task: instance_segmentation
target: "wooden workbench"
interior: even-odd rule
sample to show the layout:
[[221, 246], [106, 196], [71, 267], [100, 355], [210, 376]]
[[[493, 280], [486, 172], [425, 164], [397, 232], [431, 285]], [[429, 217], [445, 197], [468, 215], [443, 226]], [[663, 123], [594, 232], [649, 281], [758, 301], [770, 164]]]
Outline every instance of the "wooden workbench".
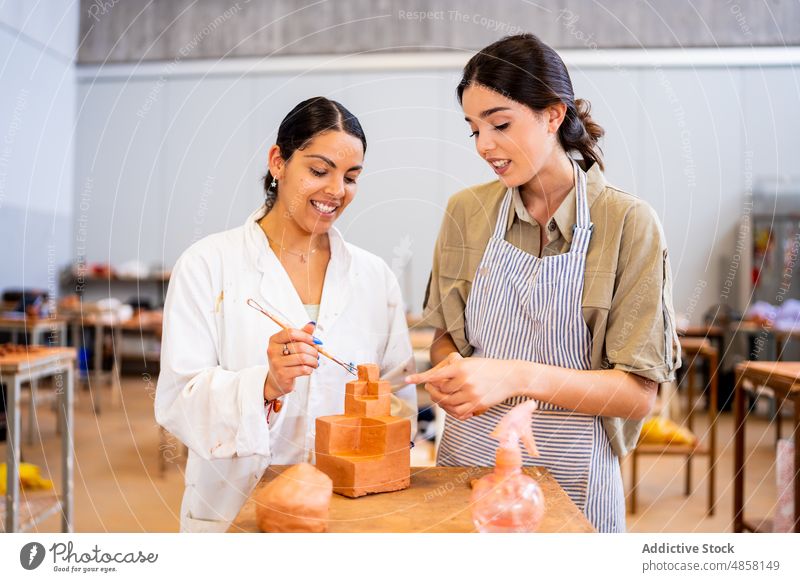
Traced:
[[[351, 499], [334, 494], [331, 501], [329, 531], [339, 533], [376, 533], [425, 532], [454, 533], [475, 531], [471, 518], [469, 500], [471, 492], [470, 482], [490, 472], [491, 468], [459, 467], [419, 467], [411, 469], [411, 486], [406, 490]], [[545, 499], [546, 510], [539, 532], [595, 532], [594, 528], [545, 468], [530, 467], [525, 470], [540, 483]], [[256, 489], [247, 501], [228, 531], [236, 533], [259, 531], [256, 524], [254, 497], [258, 490], [288, 467], [273, 466], [268, 468]]]
[[745, 465], [747, 459], [745, 455], [745, 426], [750, 410], [745, 401], [745, 391], [758, 386], [767, 386], [773, 390], [779, 407], [787, 400], [791, 400], [794, 405], [793, 421], [794, 459], [795, 474], [793, 488], [795, 521], [793, 531], [800, 534], [800, 448], [800, 362], [772, 362], [748, 361], [737, 364], [734, 409], [735, 413], [734, 468], [734, 487], [733, 528], [734, 532], [772, 532], [772, 522], [769, 518], [746, 519], [744, 514], [745, 496]]
[[[62, 532], [73, 532], [73, 457], [74, 453], [73, 430], [74, 365], [76, 354], [75, 348], [31, 346], [20, 346], [14, 353], [0, 353], [0, 380], [6, 387], [7, 453], [7, 476], [4, 524], [6, 533], [18, 532], [31, 529], [39, 522], [56, 511], [60, 511], [62, 516]], [[20, 460], [20, 396], [23, 383], [30, 383], [32, 391], [37, 379], [56, 375], [57, 380], [54, 386], [58, 401], [58, 422], [61, 433], [61, 452], [62, 488], [61, 495], [52, 497], [42, 504], [35, 500], [35, 508], [27, 503], [22, 509], [18, 469]], [[35, 399], [32, 394], [30, 406], [35, 409]], [[25, 518], [25, 522], [21, 522], [21, 516]]]

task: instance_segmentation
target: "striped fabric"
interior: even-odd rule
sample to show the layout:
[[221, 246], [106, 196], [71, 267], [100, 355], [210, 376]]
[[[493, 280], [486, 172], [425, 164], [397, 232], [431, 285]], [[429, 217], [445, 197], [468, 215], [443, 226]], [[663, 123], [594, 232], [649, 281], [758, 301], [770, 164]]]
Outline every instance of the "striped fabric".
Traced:
[[[473, 356], [505, 360], [520, 359], [580, 370], [589, 369], [592, 338], [581, 312], [585, 259], [592, 232], [586, 192], [586, 175], [573, 160], [577, 190], [577, 221], [570, 250], [564, 254], [539, 258], [524, 252], [505, 240], [505, 225], [511, 202], [511, 190], [506, 194], [495, 228], [473, 282], [465, 313], [467, 337], [475, 349]], [[621, 532], [625, 530], [624, 496], [619, 462], [612, 450], [600, 417], [581, 414], [541, 402], [532, 424], [540, 456], [535, 459], [523, 453], [524, 464], [547, 467], [570, 497], [600, 532]], [[493, 466], [497, 442], [488, 435], [500, 419], [526, 397], [516, 397], [507, 400], [476, 417], [461, 422], [447, 415], [436, 463], [442, 466]]]

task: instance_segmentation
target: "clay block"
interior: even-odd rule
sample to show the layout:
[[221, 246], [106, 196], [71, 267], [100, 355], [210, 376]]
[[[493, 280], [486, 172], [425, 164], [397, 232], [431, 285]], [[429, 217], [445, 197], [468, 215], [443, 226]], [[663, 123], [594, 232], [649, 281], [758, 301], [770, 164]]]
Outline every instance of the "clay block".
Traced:
[[358, 380], [346, 384], [345, 413], [350, 415], [371, 417], [380, 416], [390, 416], [391, 400], [391, 390], [389, 382], [379, 380], [379, 369], [375, 364], [358, 365]]
[[256, 516], [259, 529], [263, 532], [289, 533], [306, 532], [323, 532], [327, 530], [330, 502], [333, 486], [331, 479], [324, 473], [306, 462], [290, 467], [256, 493]]
[[379, 380], [379, 369], [375, 364], [358, 366], [358, 379], [346, 385], [345, 414], [316, 418], [316, 467], [332, 479], [334, 492], [349, 497], [358, 497], [366, 494], [400, 490], [410, 486], [410, 436], [411, 424], [408, 419], [393, 417], [390, 412], [391, 394], [389, 382]]

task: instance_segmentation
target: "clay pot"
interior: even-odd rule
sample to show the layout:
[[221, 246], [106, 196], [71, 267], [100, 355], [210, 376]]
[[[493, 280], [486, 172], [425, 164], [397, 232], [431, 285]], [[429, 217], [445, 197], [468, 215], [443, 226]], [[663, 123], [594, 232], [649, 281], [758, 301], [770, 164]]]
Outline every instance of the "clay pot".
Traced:
[[333, 488], [332, 479], [308, 463], [301, 463], [287, 469], [255, 494], [257, 525], [262, 532], [285, 533], [297, 533], [304, 532], [319, 533], [327, 530], [330, 502]]

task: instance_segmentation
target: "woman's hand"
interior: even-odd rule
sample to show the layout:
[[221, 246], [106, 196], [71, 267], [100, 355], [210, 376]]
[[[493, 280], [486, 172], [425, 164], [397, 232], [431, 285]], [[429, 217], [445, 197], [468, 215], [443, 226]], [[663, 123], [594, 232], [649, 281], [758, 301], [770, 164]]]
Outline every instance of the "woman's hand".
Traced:
[[267, 352], [269, 370], [264, 388], [264, 397], [268, 400], [273, 400], [293, 391], [296, 378], [309, 375], [319, 366], [319, 354], [313, 338], [314, 324], [310, 322], [300, 330], [296, 329], [290, 329], [282, 330], [270, 337]]
[[425, 383], [425, 388], [430, 394], [433, 400], [449, 414], [461, 421], [484, 412], [491, 407], [515, 395], [515, 362], [510, 361], [471, 357], [466, 359], [454, 352], [434, 368], [424, 373], [412, 375], [407, 378], [408, 383]]
[[435, 366], [427, 372], [439, 370], [448, 365], [459, 361], [464, 359], [458, 351], [452, 351], [446, 355], [446, 357]]

